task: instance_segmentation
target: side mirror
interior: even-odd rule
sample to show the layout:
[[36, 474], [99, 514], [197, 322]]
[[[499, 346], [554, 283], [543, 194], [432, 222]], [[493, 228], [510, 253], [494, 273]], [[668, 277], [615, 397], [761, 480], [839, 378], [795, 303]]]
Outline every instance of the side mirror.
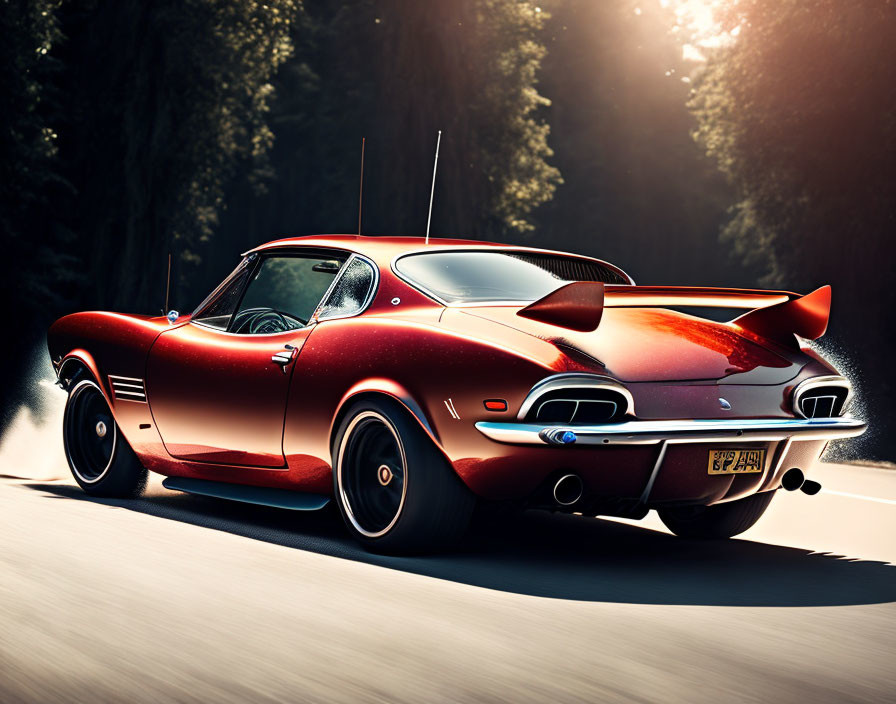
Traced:
[[342, 263], [336, 260], [330, 260], [326, 261], [322, 261], [312, 266], [312, 272], [330, 273], [335, 274], [340, 270]]
[[171, 324], [175, 323], [179, 316], [179, 312], [175, 310], [170, 310], [167, 314], [167, 319], [169, 322]]

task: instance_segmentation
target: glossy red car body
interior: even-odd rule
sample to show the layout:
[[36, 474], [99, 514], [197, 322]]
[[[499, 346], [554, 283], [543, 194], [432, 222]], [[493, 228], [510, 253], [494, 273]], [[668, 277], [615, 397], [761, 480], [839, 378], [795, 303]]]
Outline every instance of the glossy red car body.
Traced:
[[[77, 313], [58, 320], [49, 331], [49, 352], [63, 384], [82, 366], [97, 380], [124, 436], [146, 468], [161, 474], [332, 495], [333, 436], [347, 403], [366, 394], [386, 395], [406, 406], [469, 489], [484, 499], [530, 500], [550, 477], [569, 472], [581, 476], [588, 496], [608, 513], [617, 501], [654, 505], [690, 503], [707, 505], [777, 488], [786, 467], [810, 468], [830, 438], [857, 435], [865, 426], [842, 418], [797, 426], [793, 391], [805, 380], [838, 376], [833, 366], [799, 343], [793, 332], [816, 337], [826, 324], [829, 289], [804, 297], [784, 292], [603, 285], [593, 293], [575, 288], [585, 298], [544, 304], [540, 319], [522, 316], [520, 304], [446, 305], [402, 279], [393, 266], [395, 258], [412, 251], [497, 249], [524, 253], [538, 250], [455, 240], [434, 240], [426, 247], [420, 238], [331, 236], [280, 240], [252, 250], [256, 254], [303, 249], [361, 254], [376, 266], [378, 277], [372, 298], [361, 314], [311, 323], [300, 329], [265, 335], [234, 334], [208, 328], [183, 315], [175, 319], [100, 312]], [[628, 391], [633, 403], [626, 421], [636, 434], [653, 427], [659, 435], [592, 433], [591, 441], [560, 446], [517, 415], [534, 386], [554, 375], [583, 375], [611, 380]], [[706, 451], [710, 448], [761, 448], [768, 451], [761, 473], [708, 475]], [[712, 305], [757, 310], [729, 323], [714, 322], [670, 309], [682, 305]], [[714, 441], [691, 429], [644, 423], [694, 420], [728, 422]], [[113, 379], [145, 388], [145, 401], [116, 393]], [[285, 371], [271, 359], [288, 344], [298, 349]], [[596, 330], [576, 330], [575, 314], [586, 317], [590, 309], [598, 320]], [[782, 431], [751, 432], [755, 421], [781, 421]], [[506, 400], [506, 410], [488, 410], [486, 400]], [[733, 430], [732, 420], [742, 420], [747, 433]], [[603, 264], [629, 281], [617, 268]]]

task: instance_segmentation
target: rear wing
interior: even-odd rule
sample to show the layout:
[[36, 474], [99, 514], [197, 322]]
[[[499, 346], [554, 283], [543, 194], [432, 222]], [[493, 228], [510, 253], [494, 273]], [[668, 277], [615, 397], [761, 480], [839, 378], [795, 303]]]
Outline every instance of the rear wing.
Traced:
[[799, 294], [785, 291], [680, 286], [640, 286], [606, 285], [604, 296], [604, 305], [608, 307], [668, 307], [685, 306], [754, 309], [788, 302], [800, 298]]
[[518, 311], [518, 315], [578, 331], [592, 331], [598, 328], [604, 307], [711, 307], [745, 309], [750, 311], [732, 320], [731, 324], [741, 329], [768, 339], [787, 344], [796, 344], [795, 335], [807, 339], [817, 339], [825, 333], [829, 319], [831, 300], [831, 286], [824, 286], [808, 294], [802, 295], [786, 291], [699, 287], [607, 285], [596, 282], [574, 282], [564, 286]]

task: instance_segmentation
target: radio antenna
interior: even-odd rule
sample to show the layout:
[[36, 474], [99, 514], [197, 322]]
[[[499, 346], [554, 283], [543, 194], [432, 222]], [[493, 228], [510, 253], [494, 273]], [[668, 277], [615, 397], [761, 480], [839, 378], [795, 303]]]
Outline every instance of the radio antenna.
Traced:
[[441, 129], [438, 133], [432, 181], [431, 191], [425, 241], [425, 244], [428, 245], [430, 230], [432, 206], [433, 205], [434, 191], [439, 153], [441, 134]]
[[171, 254], [169, 251], [168, 258], [167, 276], [166, 287], [165, 304], [163, 314], [167, 315], [169, 308], [170, 277], [171, 271]]
[[363, 191], [364, 169], [365, 145], [367, 139], [362, 137], [361, 163], [360, 170], [359, 204], [358, 231], [358, 236], [361, 236], [362, 226]]

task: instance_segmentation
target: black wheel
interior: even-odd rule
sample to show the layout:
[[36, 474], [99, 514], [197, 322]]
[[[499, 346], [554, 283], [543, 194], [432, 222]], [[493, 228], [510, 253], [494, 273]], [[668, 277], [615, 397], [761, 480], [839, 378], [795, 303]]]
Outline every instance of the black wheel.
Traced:
[[358, 402], [349, 410], [336, 433], [334, 445], [334, 491], [340, 511], [350, 532], [365, 546], [376, 551], [392, 553], [427, 552], [448, 547], [461, 537], [469, 524], [476, 499], [458, 477], [429, 437], [398, 403], [384, 399]]
[[110, 497], [135, 497], [141, 495], [147, 480], [147, 471], [142, 465], [120, 432], [104, 396], [94, 381], [85, 379], [76, 382], [69, 392], [63, 420], [63, 437], [65, 450], [69, 465], [76, 482], [89, 494]]
[[658, 513], [661, 520], [675, 535], [686, 538], [705, 539], [722, 539], [731, 537], [742, 533], [754, 525], [764, 513], [774, 496], [774, 492], [763, 492], [730, 502], [710, 506], [674, 507], [659, 509]]

